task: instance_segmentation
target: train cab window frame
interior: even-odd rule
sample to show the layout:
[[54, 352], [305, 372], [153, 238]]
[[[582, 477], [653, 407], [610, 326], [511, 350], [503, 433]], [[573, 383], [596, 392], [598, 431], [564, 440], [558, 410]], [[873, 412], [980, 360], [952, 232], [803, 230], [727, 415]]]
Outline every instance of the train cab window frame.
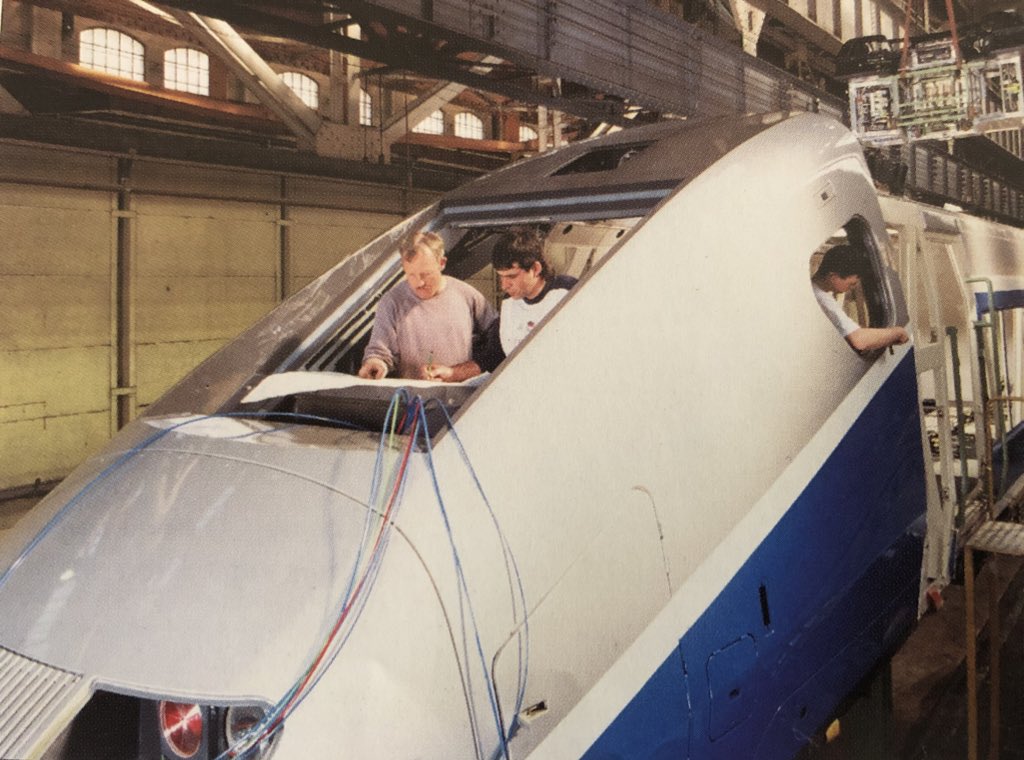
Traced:
[[[895, 326], [895, 310], [892, 295], [889, 290], [891, 281], [879, 247], [866, 220], [860, 217], [853, 217], [819, 246], [810, 256], [810, 272], [812, 292], [818, 287], [813, 281], [818, 272], [822, 259], [827, 251], [842, 245], [848, 246], [863, 258], [858, 266], [858, 282], [835, 299], [841, 312], [860, 328], [882, 328]], [[845, 339], [852, 332], [843, 334], [840, 325], [827, 313], [825, 305], [821, 305], [826, 316]], [[868, 357], [877, 356], [878, 350], [859, 352]], [[836, 297], [834, 293], [828, 293], [829, 297]]]
[[551, 176], [560, 176], [574, 174], [582, 174], [603, 172], [615, 170], [650, 147], [653, 143], [648, 141], [601, 148], [590, 150], [554, 171]]
[[[364, 280], [362, 286], [347, 296], [349, 303], [315, 329], [316, 337], [294, 354], [240, 400], [235, 412], [258, 413], [263, 419], [302, 420], [302, 424], [379, 431], [386, 417], [394, 390], [390, 385], [350, 380], [356, 376], [381, 298], [403, 280], [397, 247]], [[614, 215], [598, 220], [536, 220], [531, 223], [545, 236], [545, 257], [556, 274], [565, 274], [581, 280], [609, 254], [641, 218], [631, 215]], [[435, 232], [444, 238], [447, 261], [444, 274], [474, 285], [497, 308], [503, 298], [491, 264], [491, 250], [499, 238], [518, 224], [506, 222], [481, 224], [453, 223], [442, 215], [420, 228]], [[427, 417], [430, 434], [444, 428], [444, 419], [457, 417], [490, 373], [484, 373], [463, 383], [439, 384], [435, 387], [417, 387], [416, 392], [428, 401]], [[338, 380], [325, 379], [332, 373]], [[441, 415], [439, 404], [447, 411]], [[299, 376], [307, 375], [309, 383]], [[287, 376], [275, 379], [271, 375]]]

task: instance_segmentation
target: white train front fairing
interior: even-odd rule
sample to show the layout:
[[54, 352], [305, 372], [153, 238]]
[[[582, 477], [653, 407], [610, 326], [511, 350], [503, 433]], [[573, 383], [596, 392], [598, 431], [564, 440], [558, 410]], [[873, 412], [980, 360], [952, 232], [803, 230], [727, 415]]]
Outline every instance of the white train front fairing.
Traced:
[[[141, 714], [137, 757], [156, 757], [156, 705], [162, 700], [203, 706], [203, 757], [228, 749], [221, 724], [228, 705], [258, 708], [252, 735], [275, 734], [260, 746], [277, 760], [336, 756], [449, 758], [790, 757], [821, 727], [841, 699], [909, 629], [918, 601], [926, 492], [915, 371], [910, 345], [864, 358], [855, 354], [822, 315], [808, 284], [812, 257], [831, 237], [859, 235], [874, 253], [872, 324], [906, 322], [901, 290], [890, 276], [884, 222], [859, 147], [843, 126], [812, 114], [781, 120], [760, 117], [709, 124], [664, 123], [582, 143], [492, 175], [459, 190], [322, 277], [196, 371], [19, 523], [17, 539], [0, 545], [0, 665], [62, 679], [49, 698], [18, 702], [19, 736], [0, 735], [14, 755], [72, 756], [92, 693], [123, 695]], [[596, 262], [550, 318], [479, 387], [460, 390], [455, 426], [402, 451], [410, 436], [340, 429], [305, 415], [353, 406], [344, 392], [273, 394], [257, 402], [243, 400], [275, 373], [350, 368], [373, 298], [396, 277], [395, 241], [408, 230], [429, 225], [447, 236], [455, 271], [489, 233], [513, 222], [547, 223], [551, 250], [585, 249]]]

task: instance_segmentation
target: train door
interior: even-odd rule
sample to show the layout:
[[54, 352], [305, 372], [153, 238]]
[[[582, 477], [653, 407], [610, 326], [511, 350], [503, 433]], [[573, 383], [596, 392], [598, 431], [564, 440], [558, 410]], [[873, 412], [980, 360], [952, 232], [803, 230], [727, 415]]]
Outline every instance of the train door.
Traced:
[[912, 227], [893, 225], [889, 229], [890, 240], [896, 250], [903, 281], [907, 283], [908, 304], [911, 316], [917, 374], [923, 449], [926, 463], [927, 528], [921, 572], [921, 593], [919, 597], [919, 614], [924, 612], [929, 588], [941, 588], [949, 584], [957, 511], [954, 432], [962, 422], [962, 391], [953, 374], [960, 372], [957, 356], [958, 334], [963, 328], [962, 311], [942, 302], [940, 295], [943, 280], [947, 285], [956, 278], [954, 262], [948, 249], [948, 242], [926, 233], [921, 235]]
[[924, 228], [892, 227], [891, 236], [898, 249], [905, 280], [908, 284], [922, 423], [926, 454], [928, 501], [928, 525], [922, 569], [921, 612], [925, 607], [929, 589], [939, 590], [949, 584], [956, 550], [956, 538], [967, 518], [968, 506], [974, 499], [979, 486], [978, 421], [982, 420], [978, 389], [986, 370], [980, 362], [973, 315], [973, 303], [959, 262], [964, 261], [963, 241], [954, 224], [926, 215]]

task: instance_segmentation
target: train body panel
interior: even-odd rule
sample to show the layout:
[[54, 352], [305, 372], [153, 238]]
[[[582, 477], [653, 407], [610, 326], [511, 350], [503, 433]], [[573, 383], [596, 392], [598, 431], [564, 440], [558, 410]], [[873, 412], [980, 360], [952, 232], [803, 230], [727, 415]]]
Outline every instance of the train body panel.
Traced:
[[[0, 646], [25, 669], [43, 664], [79, 675], [80, 690], [129, 696], [139, 708], [139, 758], [171, 757], [153, 719], [179, 701], [205, 715], [206, 760], [235, 747], [278, 760], [335, 755], [441, 758], [791, 757], [862, 677], [902, 639], [915, 619], [922, 585], [922, 547], [944, 529], [924, 451], [915, 345], [858, 356], [822, 314], [808, 280], [824, 248], [848, 240], [865, 249], [870, 273], [843, 306], [873, 328], [907, 323], [906, 292], [918, 334], [947, 311], [960, 318], [975, 289], [956, 290], [956, 269], [1001, 268], [1021, 240], [1004, 232], [1005, 251], [962, 242], [961, 227], [982, 241], [989, 228], [925, 218], [907, 203], [879, 201], [855, 138], [835, 121], [809, 115], [653, 125], [590, 141], [500, 171], [452, 193], [340, 264], [198, 368], [41, 503], [0, 547]], [[414, 229], [433, 228], [447, 239], [450, 274], [467, 277], [486, 263], [494, 237], [518, 222], [542, 227], [550, 253], [581, 282], [494, 373], [466, 386], [392, 388], [352, 380], [378, 299], [400, 277], [396, 244]], [[72, 757], [84, 717], [69, 707], [59, 717], [28, 711], [26, 737], [11, 756]], [[921, 245], [930, 233], [948, 262], [927, 293], [921, 293]], [[231, 738], [232, 707], [257, 709], [255, 728]], [[1013, 268], [996, 272], [1007, 292], [1018, 287]]]
[[[625, 757], [640, 735], [650, 747], [650, 757], [738, 757], [790, 757], [819, 729], [839, 701], [886, 652], [890, 651], [915, 619], [923, 527], [916, 506], [924, 502], [913, 365], [909, 355], [885, 379], [866, 408], [847, 403], [829, 423], [720, 549], [727, 558], [749, 557], [739, 568], [726, 560], [716, 577], [705, 571], [680, 590], [678, 599], [700, 599], [681, 621], [675, 603], [654, 626], [666, 645], [676, 645], [651, 681], [644, 684], [583, 757]], [[660, 716], [657, 695], [669, 668], [684, 676], [691, 710], [689, 727]], [[905, 446], [903, 456], [893, 459], [890, 450], [869, 445], [884, 436]], [[681, 740], [680, 732], [689, 729], [689, 754], [672, 755]], [[558, 746], [545, 756], [577, 756], [576, 747]], [[814, 444], [827, 442], [828, 457], [821, 462]], [[583, 714], [602, 714], [596, 705]], [[686, 631], [674, 642], [674, 631]]]

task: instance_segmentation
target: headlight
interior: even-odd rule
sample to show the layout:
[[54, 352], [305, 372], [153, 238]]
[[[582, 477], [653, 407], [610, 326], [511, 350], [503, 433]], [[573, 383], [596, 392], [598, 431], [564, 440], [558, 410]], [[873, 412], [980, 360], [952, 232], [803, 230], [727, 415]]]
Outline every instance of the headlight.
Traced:
[[199, 751], [203, 741], [204, 717], [201, 707], [195, 704], [161, 701], [158, 706], [158, 719], [163, 744], [177, 758], [184, 760], [195, 757]]
[[[163, 760], [214, 760], [230, 749], [240, 751], [239, 759], [251, 760], [267, 759], [272, 752], [275, 736], [256, 741], [256, 735], [246, 736], [267, 717], [267, 707], [255, 704], [244, 704], [228, 706], [207, 705], [166, 700], [148, 704], [156, 706], [156, 726], [159, 736], [159, 756]], [[146, 740], [146, 746], [154, 749], [144, 751], [143, 756], [150, 757], [156, 749], [156, 737], [149, 733], [153, 740]]]
[[227, 707], [225, 718], [225, 734], [228, 745], [233, 745], [265, 717], [265, 709], [251, 704]]

